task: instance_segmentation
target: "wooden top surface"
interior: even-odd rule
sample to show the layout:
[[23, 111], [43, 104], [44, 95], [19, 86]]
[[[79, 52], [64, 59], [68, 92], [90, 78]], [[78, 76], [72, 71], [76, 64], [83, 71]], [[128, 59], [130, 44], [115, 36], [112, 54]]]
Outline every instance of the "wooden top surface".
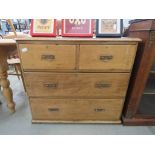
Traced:
[[13, 39], [0, 39], [0, 46], [3, 45], [16, 45], [16, 41]]
[[123, 41], [128, 42], [141, 42], [142, 40], [138, 38], [129, 38], [125, 37], [119, 38], [94, 38], [96, 37], [92, 38], [84, 38], [80, 37], [82, 38], [72, 37], [55, 37], [51, 38], [45, 37], [29, 37], [25, 38], [17, 38], [14, 40], [21, 41], [76, 41], [74, 42], [79, 41], [81, 42], [86, 41], [96, 41], [101, 42], [99, 41], [104, 42], [125, 42]]
[[27, 38], [23, 38], [7, 39], [0, 39], [0, 46], [16, 46], [16, 41], [69, 41], [76, 42], [76, 41], [80, 42], [84, 42], [86, 41], [91, 42], [95, 41], [100, 42], [141, 42], [142, 40], [138, 38], [129, 38], [125, 37], [121, 38], [82, 38], [66, 37], [58, 37], [54, 38], [40, 37], [25, 37]]
[[17, 48], [16, 45], [16, 41], [13, 39], [0, 39], [0, 54], [6, 52], [10, 54], [8, 55], [10, 55], [15, 52], [16, 52]]

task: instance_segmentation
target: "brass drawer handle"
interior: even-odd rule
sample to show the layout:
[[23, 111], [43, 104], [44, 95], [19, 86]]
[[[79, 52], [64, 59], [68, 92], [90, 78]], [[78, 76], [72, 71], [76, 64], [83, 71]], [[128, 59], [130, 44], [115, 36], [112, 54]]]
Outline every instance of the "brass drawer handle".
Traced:
[[59, 108], [48, 108], [48, 111], [51, 112], [58, 112], [59, 110]]
[[106, 110], [102, 108], [95, 108], [94, 111], [97, 112], [105, 112]]
[[51, 88], [57, 88], [58, 84], [56, 83], [44, 83], [44, 87]]
[[113, 59], [113, 56], [111, 55], [101, 55], [99, 59], [104, 62], [105, 62], [109, 61]]
[[103, 82], [99, 82], [101, 83], [96, 83], [95, 86], [97, 88], [107, 88], [111, 87], [111, 84]]
[[41, 59], [44, 60], [50, 60], [50, 61], [55, 59], [55, 55], [51, 55], [45, 54], [46, 55], [41, 55]]

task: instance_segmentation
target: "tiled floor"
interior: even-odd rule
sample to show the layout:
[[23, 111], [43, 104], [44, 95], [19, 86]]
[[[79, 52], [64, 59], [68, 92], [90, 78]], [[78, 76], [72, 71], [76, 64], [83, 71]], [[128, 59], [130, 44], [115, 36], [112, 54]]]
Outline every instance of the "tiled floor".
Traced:
[[32, 124], [31, 121], [31, 116], [30, 109], [28, 105], [28, 100], [24, 92], [23, 87], [21, 81], [18, 80], [16, 76], [10, 76], [9, 78], [11, 82], [11, 86], [13, 90], [14, 94], [14, 100], [16, 103], [16, 113], [12, 114], [10, 114], [6, 107], [5, 101], [1, 94], [0, 95], [0, 99], [3, 103], [0, 107], [0, 134], [43, 134], [62, 135], [66, 134], [73, 135], [73, 134], [80, 135], [78, 134], [87, 135], [106, 135], [113, 134], [111, 135], [118, 134], [130, 134], [128, 135], [134, 134], [141, 135], [139, 134], [144, 134], [148, 135], [151, 134], [155, 134], [155, 126], [128, 126], [118, 125], [98, 124]]

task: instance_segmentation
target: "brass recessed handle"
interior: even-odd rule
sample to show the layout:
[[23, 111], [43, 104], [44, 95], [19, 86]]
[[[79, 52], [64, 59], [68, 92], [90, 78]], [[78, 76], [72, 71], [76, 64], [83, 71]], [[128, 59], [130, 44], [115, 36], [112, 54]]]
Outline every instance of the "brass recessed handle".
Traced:
[[56, 112], [59, 111], [59, 108], [48, 108], [48, 111], [52, 112]]
[[55, 55], [45, 54], [43, 55], [41, 55], [41, 59], [44, 60], [50, 60], [50, 61], [55, 59]]
[[57, 88], [58, 84], [56, 83], [44, 83], [44, 87], [51, 88]]
[[100, 83], [96, 83], [95, 86], [97, 88], [107, 88], [111, 87], [111, 84], [104, 82], [98, 82]]
[[94, 111], [97, 112], [105, 112], [106, 110], [102, 108], [95, 108]]
[[98, 58], [102, 61], [105, 62], [109, 61], [113, 59], [113, 56], [111, 55], [102, 55]]

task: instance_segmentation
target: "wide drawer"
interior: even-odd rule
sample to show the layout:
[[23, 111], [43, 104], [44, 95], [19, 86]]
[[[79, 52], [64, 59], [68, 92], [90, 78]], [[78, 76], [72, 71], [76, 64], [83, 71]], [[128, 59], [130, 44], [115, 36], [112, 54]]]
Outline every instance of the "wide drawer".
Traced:
[[112, 71], [130, 71], [132, 67], [136, 51], [136, 45], [81, 45], [80, 48], [79, 68], [79, 69], [84, 70], [105, 70], [109, 72]]
[[40, 72], [36, 73], [32, 72], [25, 72], [24, 75], [25, 82], [27, 90], [29, 96], [43, 96], [64, 97], [70, 97], [74, 96], [79, 97], [112, 97], [110, 98], [117, 97], [124, 97], [126, 93], [127, 85], [128, 85], [129, 73], [46, 73]]
[[37, 98], [39, 99], [30, 98], [30, 102], [32, 114], [32, 119], [35, 120], [50, 120], [61, 121], [66, 120], [71, 121], [90, 120], [95, 120], [112, 121], [116, 121], [120, 119], [120, 117], [122, 110], [123, 104], [123, 100], [121, 99], [86, 99], [88, 100], [80, 99], [46, 99]]
[[23, 69], [75, 69], [75, 58], [76, 46], [72, 45], [56, 45], [48, 44], [50, 45], [42, 44], [19, 44], [20, 53], [22, 61], [22, 65]]

